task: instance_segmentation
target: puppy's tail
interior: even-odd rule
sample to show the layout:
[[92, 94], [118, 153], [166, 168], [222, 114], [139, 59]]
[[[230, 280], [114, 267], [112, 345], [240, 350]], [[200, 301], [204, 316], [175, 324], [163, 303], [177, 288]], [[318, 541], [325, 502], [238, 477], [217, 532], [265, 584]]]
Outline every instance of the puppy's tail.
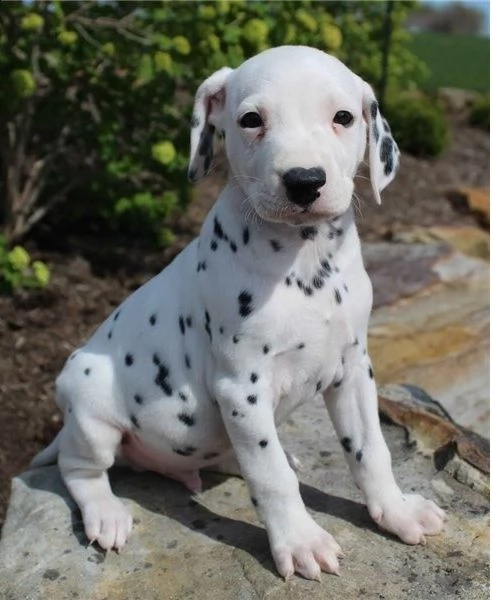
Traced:
[[48, 447], [44, 449], [35, 456], [30, 463], [30, 468], [34, 468], [54, 464], [57, 462], [59, 451], [60, 444], [61, 430], [55, 438]]

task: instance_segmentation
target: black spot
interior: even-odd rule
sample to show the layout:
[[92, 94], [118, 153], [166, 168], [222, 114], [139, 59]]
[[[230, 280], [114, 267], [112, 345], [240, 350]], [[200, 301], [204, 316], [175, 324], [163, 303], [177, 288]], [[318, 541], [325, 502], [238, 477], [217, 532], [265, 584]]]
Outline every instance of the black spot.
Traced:
[[319, 392], [320, 391], [322, 386], [322, 382], [320, 381], [319, 380], [316, 386], [316, 392]]
[[262, 440], [259, 442], [259, 446], [262, 448], [264, 448], [268, 445], [268, 441], [266, 440]]
[[342, 303], [342, 299], [340, 291], [339, 291], [336, 287], [334, 291], [335, 297], [335, 299], [338, 304], [340, 304]]
[[317, 228], [313, 226], [307, 226], [309, 227], [305, 227], [301, 228], [301, 238], [304, 240], [314, 240], [318, 232]]
[[274, 239], [272, 239], [271, 241], [270, 239], [270, 244], [274, 252], [278, 252], [282, 250], [282, 247], [279, 241]]
[[347, 453], [350, 453], [352, 450], [352, 442], [351, 438], [347, 437], [345, 437], [341, 439], [341, 444], [344, 449]]
[[334, 388], [337, 388], [341, 386], [343, 380], [341, 379], [339, 380], [334, 382], [333, 385]]
[[153, 356], [153, 363], [157, 366], [161, 364], [160, 359], [158, 355], [154, 353]]
[[114, 316], [114, 321], [118, 321], [117, 320], [119, 316], [121, 311], [117, 311]]
[[258, 502], [256, 498], [255, 497], [251, 497], [251, 501], [254, 506], [256, 507], [258, 506]]
[[379, 141], [380, 133], [378, 125], [376, 121], [373, 122], [372, 132], [374, 139], [376, 143]]
[[179, 455], [184, 456], [190, 456], [196, 452], [197, 450], [198, 449], [192, 446], [188, 446], [183, 449], [177, 449], [173, 448], [173, 452]]
[[363, 455], [363, 454], [362, 450], [358, 450], [355, 456], [357, 462], [361, 462]]
[[312, 283], [313, 287], [316, 289], [321, 289], [324, 285], [324, 280], [318, 275], [317, 275], [313, 278]]
[[393, 172], [394, 166], [393, 156], [391, 154], [386, 161], [384, 167], [384, 173], [387, 177], [388, 176]]
[[303, 291], [306, 296], [311, 296], [313, 293], [313, 289], [311, 287], [305, 286], [304, 285]]
[[265, 355], [269, 353], [270, 349], [271, 348], [267, 345], [264, 345], [263, 348], [263, 352]]
[[209, 337], [209, 338], [211, 342], [213, 338], [212, 333], [210, 326], [210, 316], [208, 312], [209, 311], [205, 311], [205, 322], [204, 327]]
[[190, 122], [190, 126], [191, 128], [195, 128], [199, 126], [200, 124], [200, 120], [198, 116], [194, 115], [193, 114]]
[[219, 332], [220, 334], [224, 334], [224, 327], [222, 326], [219, 327]]
[[347, 292], [348, 294], [349, 289], [348, 291], [348, 287], [344, 282], [343, 287], [346, 293]]
[[181, 413], [178, 415], [178, 419], [187, 426], [189, 427], [195, 425], [195, 417], [186, 413]]
[[184, 402], [188, 401], [187, 400], [187, 397], [183, 392], [179, 392], [179, 398]]
[[210, 453], [205, 453], [203, 457], [205, 460], [209, 460], [215, 458], [219, 456], [219, 453], [215, 452], [208, 452]]
[[249, 243], [250, 237], [250, 232], [248, 227], [247, 226], [243, 228], [243, 235], [242, 240], [243, 238], [243, 244], [246, 245]]
[[128, 353], [125, 357], [125, 362], [126, 366], [130, 366], [133, 364], [134, 360], [132, 355]]
[[378, 105], [377, 101], [373, 101], [371, 104], [370, 108], [370, 112], [372, 119], [376, 119], [378, 111]]
[[258, 380], [258, 375], [254, 372], [252, 372], [250, 376], [250, 380], [252, 383], [256, 383]]
[[218, 221], [217, 217], [214, 217], [214, 233], [219, 239], [223, 239], [224, 237], [224, 232], [222, 227], [219, 221]]
[[191, 369], [191, 361], [189, 356], [186, 352], [184, 356], [185, 364], [185, 365], [187, 369]]
[[204, 271], [206, 271], [207, 267], [206, 261], [201, 261], [203, 262], [199, 262], [197, 266], [197, 272]]
[[246, 290], [242, 290], [238, 297], [239, 309], [239, 313], [242, 317], [246, 317], [253, 312], [252, 299], [252, 295]]
[[112, 337], [112, 331], [109, 331], [108, 336], [107, 334], [108, 339], [111, 339]]
[[297, 349], [300, 349], [298, 350], [305, 348], [305, 344], [304, 343], [300, 343], [299, 345], [298, 343]]
[[[69, 359], [70, 361], [75, 359], [77, 355], [76, 353], [73, 353], [70, 357]], [[109, 338], [109, 333], [108, 336]]]
[[182, 335], [186, 334], [185, 333], [185, 324], [183, 316], [180, 315], [179, 318], [179, 327]]
[[304, 284], [303, 284], [302, 280], [298, 279], [296, 281], [298, 288], [302, 290], [304, 288]]
[[256, 404], [257, 402], [257, 396], [255, 395], [249, 395], [247, 398], [248, 403], [252, 404]]
[[133, 425], [136, 429], [139, 429], [140, 427], [139, 421], [138, 420], [134, 414], [130, 415], [130, 419]]
[[87, 377], [90, 374], [91, 370], [90, 368], [86, 368], [84, 371], [84, 373]]
[[392, 156], [393, 147], [393, 143], [390, 137], [385, 136], [382, 141], [380, 149], [380, 158], [381, 162], [386, 163]]
[[143, 403], [143, 399], [141, 395], [137, 394], [135, 394], [134, 397], [135, 402], [140, 405]]
[[237, 246], [235, 242], [233, 241], [231, 241], [229, 245], [230, 245], [231, 251], [235, 253], [237, 252]]
[[239, 336], [235, 335], [234, 335], [232, 339], [233, 339], [233, 343], [236, 344], [239, 342]]
[[212, 240], [210, 244], [210, 247], [212, 251], [216, 251], [218, 246], [217, 247], [217, 242], [214, 240]]
[[235, 417], [239, 415], [237, 414], [239, 414], [237, 410], [233, 410], [232, 412], [232, 416]]
[[384, 131], [388, 133], [390, 132], [390, 128], [388, 123], [385, 118], [384, 120], [383, 118], [383, 125]]
[[371, 366], [369, 366], [368, 371], [369, 376], [372, 380], [374, 377], [374, 375], [373, 370]]
[[328, 260], [324, 259], [320, 262], [322, 268], [324, 272], [328, 275], [332, 272], [332, 268]]
[[191, 316], [187, 316], [186, 319], [186, 324], [188, 328], [191, 328], [192, 326], [192, 318]]
[[152, 314], [149, 318], [149, 322], [151, 326], [153, 326], [157, 323], [156, 322], [157, 319], [155, 314]]
[[286, 277], [285, 279], [285, 283], [287, 286], [291, 286], [291, 279], [290, 277]]
[[170, 384], [168, 380], [169, 371], [167, 367], [163, 364], [159, 364], [158, 372], [156, 376], [154, 381], [156, 385], [160, 387], [167, 396], [171, 396], [173, 392], [172, 386]]

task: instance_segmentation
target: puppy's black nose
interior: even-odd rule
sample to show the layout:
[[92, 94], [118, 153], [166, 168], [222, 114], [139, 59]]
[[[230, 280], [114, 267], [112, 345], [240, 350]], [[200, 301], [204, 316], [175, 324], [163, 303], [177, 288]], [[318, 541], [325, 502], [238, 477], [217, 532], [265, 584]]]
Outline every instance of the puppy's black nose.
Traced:
[[288, 198], [292, 202], [300, 206], [306, 207], [313, 203], [319, 195], [318, 189], [324, 185], [326, 181], [326, 174], [323, 168], [319, 167], [308, 168], [296, 167], [288, 170], [282, 176], [282, 180], [285, 186]]

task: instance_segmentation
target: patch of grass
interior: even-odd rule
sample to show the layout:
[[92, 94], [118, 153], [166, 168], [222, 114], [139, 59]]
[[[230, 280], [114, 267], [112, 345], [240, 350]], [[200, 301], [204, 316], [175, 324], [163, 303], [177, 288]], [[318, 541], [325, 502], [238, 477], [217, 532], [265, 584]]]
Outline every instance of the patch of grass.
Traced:
[[483, 92], [488, 92], [490, 84], [489, 71], [489, 38], [467, 35], [451, 35], [435, 33], [422, 33], [414, 35], [410, 48], [418, 57], [426, 63], [431, 73], [430, 78], [424, 84], [424, 89], [431, 90], [441, 87], [452, 87]]

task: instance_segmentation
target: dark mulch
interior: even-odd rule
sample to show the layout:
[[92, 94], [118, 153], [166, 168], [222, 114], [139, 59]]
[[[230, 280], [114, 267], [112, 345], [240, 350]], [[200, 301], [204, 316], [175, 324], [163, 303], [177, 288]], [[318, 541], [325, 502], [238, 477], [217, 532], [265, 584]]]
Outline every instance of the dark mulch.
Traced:
[[[69, 353], [80, 344], [122, 299], [163, 267], [197, 232], [201, 222], [221, 186], [221, 176], [215, 175], [199, 188], [196, 200], [185, 216], [176, 220], [179, 241], [165, 252], [156, 252], [125, 239], [100, 239], [75, 234], [62, 240], [44, 240], [31, 248], [35, 256], [47, 262], [53, 273], [51, 285], [45, 291], [19, 294], [12, 298], [0, 296], [0, 526], [8, 499], [11, 477], [24, 469], [33, 455], [50, 441], [60, 426], [60, 419], [53, 400], [53, 382]], [[393, 227], [401, 225], [473, 224], [473, 218], [454, 213], [442, 193], [449, 185], [489, 186], [489, 135], [454, 122], [452, 146], [441, 159], [430, 161], [404, 156], [397, 181], [385, 193], [382, 207], [376, 207], [370, 198], [365, 180], [359, 179], [362, 197], [360, 231], [365, 240], [383, 239]]]

